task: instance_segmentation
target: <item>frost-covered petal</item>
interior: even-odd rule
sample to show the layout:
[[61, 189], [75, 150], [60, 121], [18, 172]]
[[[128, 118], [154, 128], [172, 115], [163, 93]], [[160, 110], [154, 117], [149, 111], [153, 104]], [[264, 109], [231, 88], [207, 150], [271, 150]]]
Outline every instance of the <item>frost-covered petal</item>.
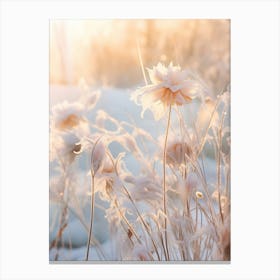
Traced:
[[191, 102], [196, 95], [198, 91], [197, 84], [193, 81], [189, 79], [189, 75], [187, 71], [182, 71], [180, 66], [173, 66], [172, 62], [166, 67], [160, 63], [155, 67], [148, 69], [149, 76], [152, 83], [143, 87], [139, 89], [133, 94], [131, 99], [138, 105], [142, 105], [143, 109], [141, 114], [142, 118], [144, 113], [148, 108], [152, 111], [156, 120], [162, 117], [169, 106], [174, 104], [181, 105]]
[[167, 69], [160, 63], [159, 62], [157, 66], [152, 68], [152, 69], [147, 68], [149, 75], [150, 79], [153, 84], [157, 84], [162, 82], [166, 76], [167, 72]]
[[180, 90], [178, 94], [177, 93], [175, 99], [175, 103], [178, 105], [180, 105], [191, 102], [192, 100], [192, 98], [186, 95], [183, 95], [181, 92]]

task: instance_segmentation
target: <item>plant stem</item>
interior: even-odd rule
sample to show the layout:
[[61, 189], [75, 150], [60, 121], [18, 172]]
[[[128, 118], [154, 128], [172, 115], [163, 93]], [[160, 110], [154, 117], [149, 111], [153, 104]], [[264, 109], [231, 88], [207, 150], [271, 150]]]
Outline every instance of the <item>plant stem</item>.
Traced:
[[131, 224], [127, 219], [125, 215], [122, 212], [118, 204], [117, 198], [116, 200], [115, 198], [114, 204], [118, 211], [120, 215], [128, 227], [131, 231], [132, 233], [136, 238], [140, 245], [141, 244], [142, 244], [141, 240], [140, 238]]
[[90, 242], [91, 238], [93, 222], [94, 214], [94, 201], [95, 197], [94, 188], [94, 174], [92, 174], [92, 178], [91, 191], [91, 208], [90, 225], [88, 237], [87, 246], [86, 257], [86, 261], [88, 261], [89, 253]]
[[164, 220], [164, 227], [165, 237], [165, 241], [167, 256], [167, 260], [169, 260], [168, 240], [167, 235], [167, 209], [166, 190], [166, 150], [168, 135], [170, 125], [171, 109], [171, 104], [169, 105], [168, 118], [166, 130], [164, 146], [163, 165], [163, 211], [165, 215]]
[[151, 234], [150, 230], [148, 226], [144, 220], [135, 203], [126, 187], [123, 184], [123, 187], [127, 195], [130, 200], [136, 211], [138, 216], [143, 224], [145, 228], [147, 233], [151, 239], [153, 245], [159, 261], [160, 261], [160, 257], [157, 249], [156, 244]]

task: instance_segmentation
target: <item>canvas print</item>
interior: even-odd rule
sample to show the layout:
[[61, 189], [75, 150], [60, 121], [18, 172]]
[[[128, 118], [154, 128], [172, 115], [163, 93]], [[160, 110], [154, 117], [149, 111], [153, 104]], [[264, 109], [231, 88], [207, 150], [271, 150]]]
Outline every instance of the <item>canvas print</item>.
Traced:
[[49, 57], [50, 61], [49, 92], [50, 96], [49, 113], [49, 257], [50, 263], [69, 262], [118, 262], [122, 263], [171, 262], [230, 262], [231, 241], [230, 220], [231, 191], [230, 164], [231, 151], [230, 122], [230, 19], [121, 19], [101, 20], [50, 20]]

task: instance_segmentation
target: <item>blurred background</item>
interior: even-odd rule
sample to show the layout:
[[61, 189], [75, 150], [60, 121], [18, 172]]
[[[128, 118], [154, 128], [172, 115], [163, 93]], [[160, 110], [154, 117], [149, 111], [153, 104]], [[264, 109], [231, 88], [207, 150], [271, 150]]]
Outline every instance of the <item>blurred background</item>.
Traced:
[[118, 88], [129, 88], [134, 87], [144, 82], [139, 61], [138, 52], [138, 46], [142, 56], [144, 67], [151, 67], [159, 62], [167, 64], [172, 60], [174, 64], [178, 64], [183, 68], [188, 68], [194, 71], [202, 78], [213, 92], [219, 91], [230, 82], [230, 20], [188, 20], [182, 19], [164, 20], [160, 19], [138, 20], [131, 20], [54, 20], [50, 22], [50, 84], [61, 85], [77, 85], [82, 78], [90, 85], [95, 87], [106, 86]]

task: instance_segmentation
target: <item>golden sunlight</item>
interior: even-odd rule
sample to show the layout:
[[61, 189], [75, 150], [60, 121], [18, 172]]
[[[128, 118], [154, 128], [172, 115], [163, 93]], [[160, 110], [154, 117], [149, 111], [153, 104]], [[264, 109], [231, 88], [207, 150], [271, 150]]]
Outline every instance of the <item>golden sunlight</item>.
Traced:
[[179, 64], [183, 67], [187, 67], [199, 72], [206, 81], [215, 89], [229, 81], [229, 20], [223, 20], [138, 20], [131, 20], [55, 20], [50, 22], [50, 83], [76, 85], [82, 78], [92, 85], [108, 85], [118, 87], [125, 87], [142, 83], [143, 79], [137, 52], [137, 44], [139, 44], [143, 61], [144, 67], [150, 67], [159, 61], [168, 63], [172, 61], [175, 65]]

